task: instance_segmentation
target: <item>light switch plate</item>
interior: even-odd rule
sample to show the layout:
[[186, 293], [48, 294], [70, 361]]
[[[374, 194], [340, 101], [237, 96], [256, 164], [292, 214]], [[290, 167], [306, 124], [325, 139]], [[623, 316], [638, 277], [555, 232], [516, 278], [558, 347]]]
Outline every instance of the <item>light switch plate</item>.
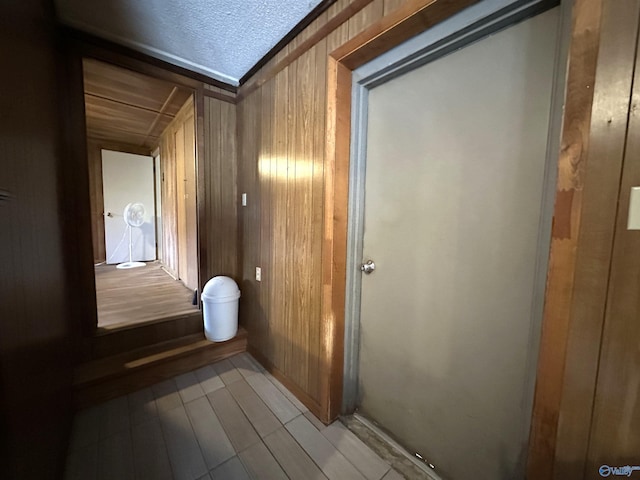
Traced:
[[247, 195], [246, 193], [242, 193], [241, 202], [242, 200], [242, 205], [243, 207], [247, 206]]
[[640, 187], [632, 187], [630, 195], [629, 208], [627, 230], [640, 230]]
[[261, 281], [261, 267], [256, 267], [256, 273], [255, 278], [256, 276], [256, 281]]

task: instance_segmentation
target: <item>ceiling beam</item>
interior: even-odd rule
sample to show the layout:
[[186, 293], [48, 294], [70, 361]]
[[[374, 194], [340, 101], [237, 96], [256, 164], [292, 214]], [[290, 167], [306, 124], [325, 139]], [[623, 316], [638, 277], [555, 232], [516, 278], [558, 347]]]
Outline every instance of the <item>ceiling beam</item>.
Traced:
[[143, 146], [147, 139], [156, 127], [157, 124], [167, 107], [171, 102], [173, 98], [176, 94], [178, 92], [178, 88], [174, 86], [172, 90], [167, 97], [160, 110], [149, 128], [146, 133], [146, 137], [142, 143]]
[[[89, 92], [85, 91], [85, 97], [90, 97], [121, 105], [140, 110], [143, 110], [147, 112], [157, 114], [161, 113], [172, 118], [175, 116], [171, 114], [163, 112], [162, 108], [166, 108], [164, 104], [160, 110], [149, 108], [134, 104], [122, 101], [106, 96], [94, 94]], [[171, 93], [175, 90], [177, 90], [175, 86]]]

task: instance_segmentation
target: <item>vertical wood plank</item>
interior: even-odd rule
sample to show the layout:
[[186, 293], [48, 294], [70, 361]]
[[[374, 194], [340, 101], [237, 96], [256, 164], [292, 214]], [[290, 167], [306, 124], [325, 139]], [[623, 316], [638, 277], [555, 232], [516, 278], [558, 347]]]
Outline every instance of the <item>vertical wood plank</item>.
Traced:
[[[530, 440], [528, 477], [540, 479], [582, 477], [590, 427], [591, 409], [601, 327], [605, 288], [600, 282], [605, 279], [609, 261], [602, 257], [603, 252], [610, 251], [610, 228], [605, 199], [593, 190], [595, 184], [587, 185], [587, 180], [604, 185], [616, 174], [615, 167], [608, 172], [608, 152], [604, 158], [601, 153], [620, 143], [615, 137], [624, 134], [626, 118], [622, 121], [622, 132], [617, 122], [602, 130], [601, 143], [590, 135], [595, 90], [602, 92], [601, 115], [607, 115], [606, 92], [609, 86], [596, 81], [596, 76], [604, 73], [598, 66], [598, 46], [602, 35], [601, 24], [603, 1], [576, 1], [574, 9], [572, 39], [570, 47], [562, 145], [558, 161], [558, 175], [549, 267]], [[594, 221], [599, 226], [592, 230]]]
[[[601, 172], [594, 171], [594, 178], [588, 173], [585, 183], [585, 192], [597, 178], [600, 202], [597, 209], [608, 227], [615, 217], [615, 226], [609, 283], [601, 342], [594, 342], [592, 358], [596, 356], [596, 344], [601, 344], [585, 478], [591, 479], [602, 478], [599, 469], [601, 465], [637, 465], [635, 457], [640, 446], [640, 407], [638, 396], [640, 385], [638, 344], [640, 340], [638, 291], [640, 293], [640, 260], [636, 253], [640, 244], [640, 234], [636, 231], [627, 229], [631, 188], [640, 185], [640, 120], [637, 109], [640, 98], [640, 73], [638, 69], [640, 57], [636, 44], [640, 2], [607, 2], [603, 9], [601, 53], [594, 97], [595, 107], [592, 118], [592, 134], [595, 138], [591, 150], [592, 155], [603, 136], [611, 147], [602, 153]], [[607, 102], [598, 102], [599, 84], [608, 89]], [[628, 126], [624, 153], [622, 143], [624, 126]], [[633, 91], [629, 102], [628, 90], [630, 86], [633, 71]], [[605, 229], [607, 244], [612, 240], [610, 229]], [[616, 183], [622, 166], [622, 175], [619, 192]], [[596, 277], [604, 284], [607, 278], [604, 272]], [[631, 66], [630, 57], [635, 54], [635, 65]], [[628, 123], [625, 113], [628, 109]]]

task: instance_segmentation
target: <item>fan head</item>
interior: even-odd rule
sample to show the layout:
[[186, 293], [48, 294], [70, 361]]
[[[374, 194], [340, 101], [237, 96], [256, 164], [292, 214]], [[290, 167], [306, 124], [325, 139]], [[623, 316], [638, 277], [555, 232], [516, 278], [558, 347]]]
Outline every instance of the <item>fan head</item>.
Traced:
[[144, 223], [145, 209], [143, 203], [130, 203], [125, 207], [123, 215], [125, 223], [132, 227], [140, 227]]

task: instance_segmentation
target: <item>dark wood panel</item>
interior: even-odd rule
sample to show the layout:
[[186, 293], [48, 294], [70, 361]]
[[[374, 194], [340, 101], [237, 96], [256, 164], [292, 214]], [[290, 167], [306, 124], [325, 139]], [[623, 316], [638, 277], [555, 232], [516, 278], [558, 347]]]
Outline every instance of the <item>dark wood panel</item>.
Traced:
[[[613, 60], [608, 53], [599, 59], [605, 63], [598, 66], [600, 35], [616, 36], [617, 26], [605, 33], [601, 28], [603, 1], [577, 1], [574, 6], [572, 39], [570, 45], [562, 140], [558, 161], [558, 173], [549, 265], [528, 460], [528, 478], [544, 479], [582, 478], [588, 441], [598, 352], [599, 348], [614, 217], [611, 208], [617, 197], [615, 157], [619, 157], [626, 125], [626, 107], [618, 111], [616, 123], [606, 124], [611, 111], [607, 98], [611, 89], [617, 89], [618, 80], [595, 84], [596, 74], [608, 76], [606, 62]], [[598, 135], [592, 137], [591, 128], [595, 92], [600, 110], [592, 120], [600, 124]], [[609, 155], [613, 155], [612, 167], [609, 171]], [[621, 59], [630, 54], [623, 48]], [[614, 42], [609, 51], [618, 50]], [[616, 190], [611, 197], [611, 186]], [[622, 82], [628, 84], [631, 76]], [[608, 2], [611, 7], [618, 2]]]
[[104, 262], [106, 258], [104, 227], [104, 207], [102, 177], [101, 147], [99, 143], [88, 139], [87, 146], [87, 151], [89, 170], [90, 193], [91, 215], [93, 251], [94, 263]]
[[[30, 480], [62, 477], [71, 419], [71, 376], [74, 329], [78, 325], [69, 295], [75, 295], [72, 282], [77, 282], [73, 252], [81, 262], [86, 260], [82, 247], [75, 251], [65, 242], [70, 236], [72, 225], [65, 220], [68, 191], [64, 176], [74, 174], [67, 168], [75, 167], [77, 158], [67, 143], [60, 126], [77, 120], [66, 115], [72, 102], [66, 77], [65, 57], [58, 52], [54, 26], [54, 13], [49, 1], [3, 2], [0, 6], [0, 37], [3, 74], [0, 78], [0, 159], [0, 191], [7, 192], [7, 198], [0, 201], [0, 370], [0, 477], [9, 480]], [[90, 239], [87, 235], [87, 260], [91, 263]], [[85, 228], [83, 214], [79, 212], [78, 224]], [[77, 293], [84, 293], [80, 286]]]
[[217, 343], [211, 342], [197, 335], [164, 344], [85, 364], [78, 367], [75, 377], [74, 405], [79, 409], [100, 403], [141, 389], [175, 376], [246, 351], [247, 339], [247, 332], [240, 328], [238, 334], [229, 341]]
[[207, 271], [203, 283], [213, 276], [222, 275], [229, 276], [241, 283], [238, 274], [238, 201], [237, 178], [238, 174], [236, 144], [236, 105], [207, 96], [204, 103], [206, 115], [204, 125], [205, 149], [207, 153], [204, 179], [207, 210], [206, 219], [208, 238], [207, 244], [203, 246], [207, 251]]
[[79, 359], [83, 361], [88, 361], [120, 354], [151, 345], [172, 340], [191, 335], [203, 333], [203, 322], [201, 312], [197, 311], [181, 317], [165, 319], [160, 321], [137, 325], [133, 328], [122, 328], [114, 330], [102, 331], [91, 337], [83, 338], [82, 349]]
[[[613, 239], [610, 276], [605, 269], [596, 275], [604, 290], [608, 279], [609, 284], [603, 328], [601, 317], [589, 329], [601, 332], [601, 345], [585, 479], [603, 478], [598, 469], [603, 465], [636, 465], [640, 442], [640, 400], [638, 396], [640, 364], [640, 322], [640, 257], [636, 254], [640, 246], [640, 232], [627, 229], [631, 188], [640, 186], [640, 119], [636, 108], [640, 99], [640, 58], [636, 46], [640, 1], [606, 2], [603, 11], [600, 62], [594, 95], [595, 107], [592, 118], [592, 133], [594, 137], [590, 158], [595, 155], [601, 158], [601, 171], [592, 171], [597, 179], [600, 200], [595, 208], [601, 213], [599, 220], [607, 222], [602, 247], [609, 247]], [[590, 366], [596, 366], [597, 351], [594, 344], [590, 352]], [[606, 150], [596, 149], [603, 140], [611, 146]], [[600, 101], [600, 89], [606, 89], [606, 102]], [[590, 179], [596, 180], [590, 174], [585, 181], [585, 192], [590, 186]], [[628, 111], [629, 116], [626, 146], [623, 150]], [[598, 258], [608, 258], [609, 250], [602, 250]], [[605, 299], [598, 298], [598, 307], [602, 308]], [[611, 223], [615, 218], [615, 232], [612, 236]], [[617, 183], [623, 165], [619, 192]], [[593, 261], [592, 266], [598, 265], [605, 262]], [[629, 97], [632, 77], [633, 93]]]

